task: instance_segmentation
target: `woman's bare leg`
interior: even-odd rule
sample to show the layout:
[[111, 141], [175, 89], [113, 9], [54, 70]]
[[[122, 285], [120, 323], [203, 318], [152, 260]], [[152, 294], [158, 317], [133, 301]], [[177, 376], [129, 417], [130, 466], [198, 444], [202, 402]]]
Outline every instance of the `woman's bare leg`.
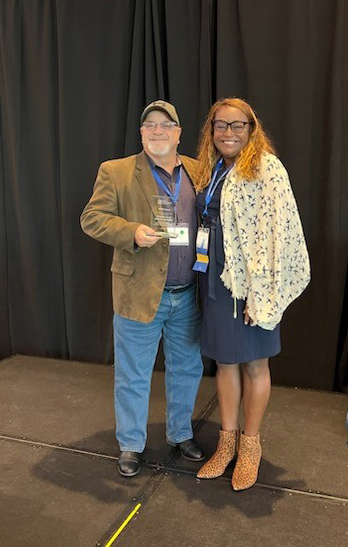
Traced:
[[243, 364], [243, 386], [244, 408], [244, 434], [250, 436], [257, 435], [260, 430], [262, 420], [270, 397], [271, 387], [271, 380], [268, 359], [266, 358]]
[[227, 431], [238, 430], [240, 405], [242, 394], [242, 382], [239, 364], [228, 364], [217, 363], [216, 383], [222, 430]]

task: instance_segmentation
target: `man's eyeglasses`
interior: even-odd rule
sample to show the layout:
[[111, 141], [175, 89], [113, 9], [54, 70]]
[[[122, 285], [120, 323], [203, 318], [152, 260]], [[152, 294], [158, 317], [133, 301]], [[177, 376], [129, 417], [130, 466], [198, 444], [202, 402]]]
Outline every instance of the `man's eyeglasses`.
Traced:
[[251, 124], [252, 126], [252, 122], [248, 121], [249, 122], [239, 121], [228, 122], [221, 120], [216, 120], [212, 122], [214, 130], [217, 132], [222, 133], [226, 132], [229, 126], [234, 133], [241, 133], [245, 130], [244, 129], [247, 124]]
[[177, 124], [176, 122], [172, 121], [166, 121], [159, 123], [158, 123], [151, 121], [147, 121], [142, 124], [142, 128], [143, 126], [147, 131], [152, 132], [156, 130], [159, 125], [161, 129], [165, 131], [169, 131], [173, 129]]

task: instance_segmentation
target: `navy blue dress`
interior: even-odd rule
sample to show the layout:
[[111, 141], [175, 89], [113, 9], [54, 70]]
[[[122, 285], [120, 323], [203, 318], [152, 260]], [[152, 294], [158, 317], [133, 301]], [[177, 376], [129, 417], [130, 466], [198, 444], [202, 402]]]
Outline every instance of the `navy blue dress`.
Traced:
[[[274, 356], [280, 352], [280, 327], [279, 323], [273, 331], [268, 331], [257, 326], [244, 325], [244, 318], [245, 300], [237, 300], [237, 318], [234, 318], [234, 303], [231, 293], [224, 285], [220, 278], [224, 264], [224, 255], [222, 229], [220, 218], [220, 198], [223, 181], [221, 181], [214, 193], [208, 209], [209, 215], [204, 225], [210, 228], [209, 247], [209, 264], [207, 272], [198, 274], [200, 292], [202, 304], [203, 318], [201, 341], [201, 351], [203, 355], [224, 364], [232, 364], [249, 362], [255, 360]], [[202, 215], [205, 205], [205, 199], [206, 189], [196, 197], [198, 210]]]

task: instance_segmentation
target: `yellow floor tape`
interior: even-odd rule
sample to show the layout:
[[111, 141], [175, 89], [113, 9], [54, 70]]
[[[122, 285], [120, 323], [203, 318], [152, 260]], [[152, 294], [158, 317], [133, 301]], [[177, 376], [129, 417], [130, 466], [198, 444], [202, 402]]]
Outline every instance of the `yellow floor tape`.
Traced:
[[106, 547], [110, 547], [123, 530], [127, 525], [129, 522], [140, 508], [142, 503], [138, 503], [131, 513], [128, 516], [122, 524], [115, 533], [110, 539], [105, 546]]

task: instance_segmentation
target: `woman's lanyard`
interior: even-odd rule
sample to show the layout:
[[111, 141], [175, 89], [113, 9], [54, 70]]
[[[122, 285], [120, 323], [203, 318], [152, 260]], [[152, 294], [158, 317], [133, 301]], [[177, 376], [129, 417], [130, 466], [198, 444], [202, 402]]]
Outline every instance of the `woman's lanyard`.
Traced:
[[208, 211], [208, 207], [212, 199], [214, 193], [217, 187], [221, 181], [226, 175], [230, 170], [232, 166], [225, 170], [217, 180], [217, 175], [223, 164], [223, 156], [217, 163], [214, 169], [212, 177], [205, 196], [205, 206], [204, 210], [202, 214], [203, 219], [207, 218], [209, 214]]
[[203, 224], [198, 228], [196, 242], [196, 255], [197, 253], [196, 261], [193, 267], [194, 271], [205, 273], [207, 270], [209, 263], [209, 244], [210, 228], [204, 226], [204, 221], [209, 217], [208, 207], [212, 199], [212, 197], [218, 185], [232, 167], [225, 170], [217, 180], [217, 175], [223, 164], [223, 158], [220, 158], [214, 169], [212, 177], [205, 196], [205, 207], [202, 214], [203, 220]]
[[174, 207], [174, 211], [176, 212], [176, 205], [179, 197], [181, 184], [182, 180], [182, 172], [181, 165], [178, 171], [175, 183], [175, 189], [173, 193], [169, 188], [163, 181], [157, 172], [154, 167], [151, 167], [152, 173], [155, 179], [158, 184], [165, 192], [170, 198], [172, 202]]

